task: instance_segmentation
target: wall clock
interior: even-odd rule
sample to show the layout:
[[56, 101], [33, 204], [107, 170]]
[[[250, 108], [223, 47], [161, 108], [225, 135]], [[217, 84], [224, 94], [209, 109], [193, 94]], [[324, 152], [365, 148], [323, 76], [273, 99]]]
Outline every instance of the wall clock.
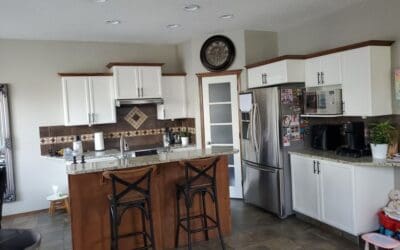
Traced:
[[217, 36], [213, 36], [206, 40], [201, 49], [200, 54], [200, 58], [202, 63], [204, 67], [211, 71], [222, 71], [226, 69], [233, 63], [235, 56], [235, 48], [233, 42], [228, 38], [224, 36], [220, 35], [215, 35]]

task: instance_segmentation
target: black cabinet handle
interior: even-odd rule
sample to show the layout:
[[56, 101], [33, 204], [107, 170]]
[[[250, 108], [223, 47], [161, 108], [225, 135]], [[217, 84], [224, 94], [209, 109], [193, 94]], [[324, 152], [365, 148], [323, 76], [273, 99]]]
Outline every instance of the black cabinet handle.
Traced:
[[325, 73], [321, 72], [321, 83], [324, 84], [324, 74]]
[[320, 163], [321, 162], [317, 161], [317, 173], [319, 176], [320, 172]]
[[316, 171], [316, 162], [314, 159], [313, 164], [313, 172], [315, 175]]
[[320, 72], [317, 73], [318, 85], [320, 84]]

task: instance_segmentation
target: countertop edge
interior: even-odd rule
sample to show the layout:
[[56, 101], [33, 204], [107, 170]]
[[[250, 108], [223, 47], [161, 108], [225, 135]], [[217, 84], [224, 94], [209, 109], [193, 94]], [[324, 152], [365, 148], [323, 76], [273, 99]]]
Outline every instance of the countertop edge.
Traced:
[[[186, 156], [181, 159], [170, 159], [167, 157], [164, 159], [157, 159], [151, 160], [145, 159], [141, 157], [143, 161], [137, 161], [131, 160], [130, 162], [125, 159], [121, 159], [109, 161], [115, 163], [115, 166], [110, 166], [100, 167], [95, 169], [77, 170], [71, 170], [70, 168], [72, 165], [67, 166], [66, 173], [68, 175], [78, 175], [94, 173], [102, 172], [110, 170], [117, 170], [131, 168], [147, 166], [152, 165], [157, 165], [169, 163], [176, 162], [183, 160], [189, 160], [216, 156], [220, 156], [234, 154], [238, 153], [240, 151], [237, 149], [233, 149], [231, 150], [227, 150], [222, 152], [208, 153], [203, 154], [205, 155], [200, 155]], [[84, 163], [89, 165], [92, 163]], [[140, 157], [136, 158], [137, 159]]]
[[[400, 162], [392, 162], [385, 160], [375, 160], [367, 162], [361, 162], [349, 161], [344, 159], [340, 159], [340, 155], [336, 158], [327, 156], [319, 155], [315, 153], [311, 152], [293, 151], [289, 151], [288, 153], [290, 154], [309, 157], [322, 160], [333, 161], [339, 163], [347, 164], [349, 165], [363, 167], [400, 167]], [[353, 158], [356, 159], [358, 158]]]

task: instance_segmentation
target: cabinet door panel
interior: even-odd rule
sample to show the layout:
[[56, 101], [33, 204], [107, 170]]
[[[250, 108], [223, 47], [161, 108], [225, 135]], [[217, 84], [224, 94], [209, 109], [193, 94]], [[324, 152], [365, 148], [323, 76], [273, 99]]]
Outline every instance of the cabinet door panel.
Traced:
[[287, 74], [286, 61], [282, 61], [273, 63], [267, 65], [267, 71], [268, 77], [267, 75], [268, 85], [273, 85], [287, 82]]
[[139, 74], [140, 88], [142, 88], [141, 98], [161, 98], [161, 67], [139, 67]]
[[312, 59], [307, 59], [305, 62], [305, 78], [306, 84], [305, 82], [306, 87], [312, 87], [320, 85], [320, 82], [317, 74], [321, 72], [321, 62], [319, 58], [310, 58]]
[[116, 119], [114, 97], [112, 85], [112, 77], [90, 77], [91, 108], [91, 112], [93, 115], [93, 123], [96, 124], [115, 123]]
[[322, 74], [321, 79], [322, 85], [329, 85], [342, 84], [341, 60], [341, 53], [334, 53], [336, 54], [332, 54], [320, 57], [322, 70], [323, 76]]
[[328, 161], [320, 161], [321, 166], [320, 167], [321, 171], [320, 175], [321, 195], [321, 220], [328, 224], [339, 228], [350, 233], [352, 233], [354, 226], [354, 219], [353, 210], [354, 206], [353, 177], [353, 167], [348, 165], [336, 163]]
[[262, 86], [262, 77], [261, 68], [259, 67], [254, 67], [256, 68], [252, 68], [248, 69], [248, 88], [253, 88], [257, 87]]
[[313, 162], [314, 162], [311, 158], [307, 158], [295, 155], [291, 155], [291, 163], [292, 185], [292, 189], [293, 209], [298, 212], [316, 219], [320, 219], [319, 206], [319, 176], [314, 173]]
[[342, 92], [344, 107], [344, 115], [349, 116], [366, 116], [371, 115], [371, 82], [370, 78], [371, 72], [369, 47], [345, 51], [342, 56], [342, 60], [343, 76], [344, 80]]
[[84, 125], [89, 124], [89, 100], [88, 77], [65, 77], [62, 79], [63, 91], [64, 111], [64, 115], [65, 125], [69, 126], [74, 125]]
[[113, 69], [114, 71], [114, 87], [116, 99], [125, 99], [138, 98], [139, 87], [138, 80], [138, 71], [136, 67], [124, 67], [118, 66]]
[[158, 115], [159, 119], [171, 119], [186, 118], [186, 95], [185, 76], [168, 76], [166, 77], [162, 77], [162, 91], [164, 103], [158, 110]]

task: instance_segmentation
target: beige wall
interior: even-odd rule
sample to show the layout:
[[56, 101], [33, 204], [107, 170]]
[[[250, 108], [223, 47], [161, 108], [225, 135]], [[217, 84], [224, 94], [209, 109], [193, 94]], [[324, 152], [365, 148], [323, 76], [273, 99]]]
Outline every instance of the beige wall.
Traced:
[[[400, 17], [399, 13], [400, 7], [400, 1], [396, 0], [383, 0], [379, 1], [373, 0], [366, 0], [359, 4], [352, 6], [323, 18], [306, 23], [282, 32], [278, 33], [279, 55], [292, 54], [304, 54], [316, 51], [323, 50], [353, 43], [369, 40], [393, 40], [397, 41], [392, 48], [392, 68], [400, 68]], [[395, 100], [393, 96], [393, 109], [396, 114], [400, 114], [400, 102]]]
[[253, 31], [245, 30], [245, 59], [246, 65], [254, 63], [278, 56], [278, 37], [276, 32], [258, 31]]
[[156, 45], [77, 42], [61, 42], [0, 40], [0, 82], [11, 84], [10, 94], [12, 126], [15, 154], [15, 174], [17, 194], [17, 202], [4, 205], [4, 214], [12, 214], [45, 208], [49, 205], [45, 197], [52, 192], [51, 185], [55, 184], [60, 186], [65, 192], [66, 186], [66, 180], [65, 167], [62, 162], [46, 159], [40, 156], [39, 134], [39, 126], [63, 124], [62, 94], [60, 77], [56, 76], [58, 72], [106, 71], [105, 65], [112, 61], [159, 62], [166, 63], [162, 71], [167, 72], [181, 71], [177, 55], [177, 47], [173, 45]]

